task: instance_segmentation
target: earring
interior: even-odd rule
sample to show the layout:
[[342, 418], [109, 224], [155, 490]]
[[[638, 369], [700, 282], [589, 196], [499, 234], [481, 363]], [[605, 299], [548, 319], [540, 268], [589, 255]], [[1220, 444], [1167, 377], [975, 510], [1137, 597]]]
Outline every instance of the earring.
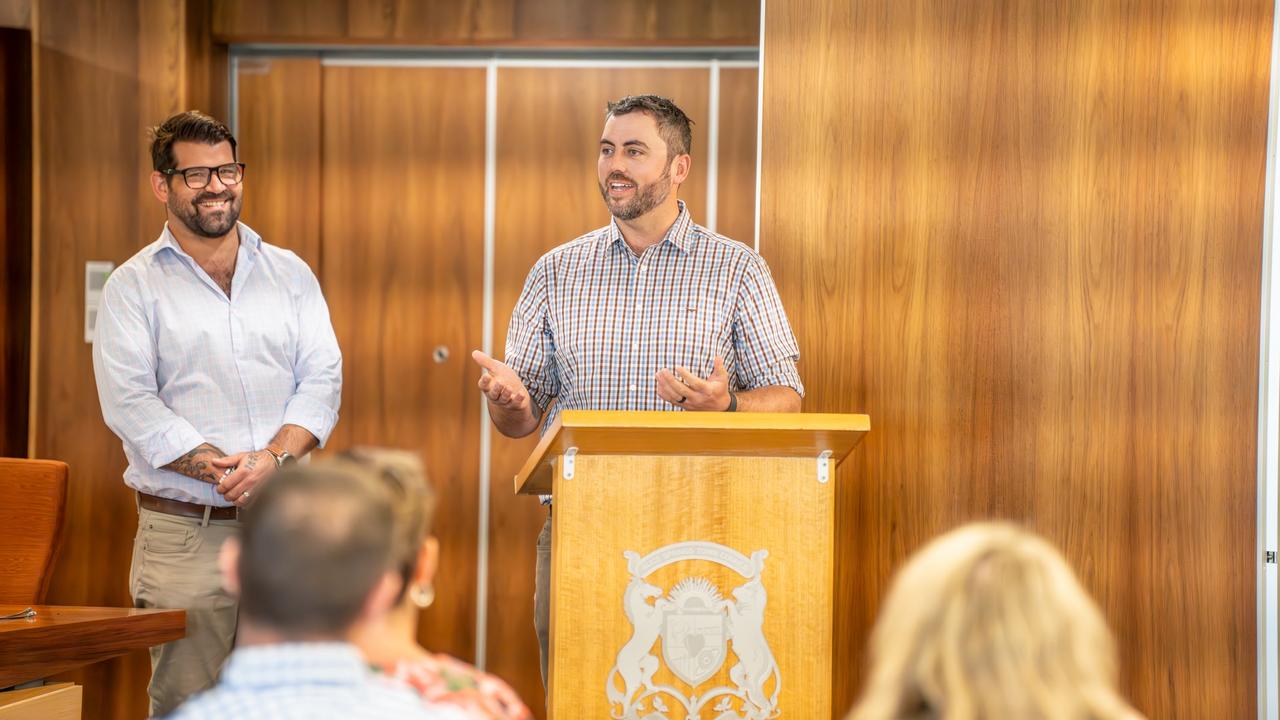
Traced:
[[424, 588], [415, 584], [410, 587], [409, 592], [410, 599], [418, 608], [423, 609], [427, 608], [434, 602], [435, 596], [434, 586], [429, 585]]

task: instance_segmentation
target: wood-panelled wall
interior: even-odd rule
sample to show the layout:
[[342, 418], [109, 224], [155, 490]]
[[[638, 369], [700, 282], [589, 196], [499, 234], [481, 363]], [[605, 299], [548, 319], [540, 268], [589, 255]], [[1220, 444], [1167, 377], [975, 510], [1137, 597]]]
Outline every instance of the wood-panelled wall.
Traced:
[[335, 67], [323, 71], [323, 191], [321, 280], [344, 356], [343, 408], [331, 444], [334, 449], [361, 444], [409, 449], [421, 453], [438, 496], [432, 531], [441, 542], [436, 601], [420, 618], [419, 639], [432, 650], [470, 659], [474, 657], [481, 413], [469, 351], [482, 345], [485, 155], [485, 70], [481, 68], [387, 68]]
[[380, 0], [213, 0], [213, 34], [223, 42], [259, 42], [531, 46], [621, 46], [756, 45], [759, 32], [759, 0], [708, 0], [701, 2], [659, 0], [477, 0], [473, 2], [409, 2], [391, 3]]
[[318, 274], [320, 269], [321, 245], [322, 172], [320, 162], [322, 146], [322, 73], [318, 57], [239, 61], [237, 68], [238, 103], [237, 134], [239, 157], [245, 164], [246, 193], [241, 219], [270, 242], [291, 249]]
[[27, 451], [29, 397], [31, 301], [31, 227], [32, 223], [31, 164], [31, 112], [32, 90], [31, 61], [32, 44], [29, 30], [0, 27], [0, 108], [5, 108], [0, 114], [0, 457], [24, 457]]
[[766, 14], [762, 242], [802, 346], [807, 411], [867, 411], [876, 425], [841, 477], [846, 556], [837, 574], [847, 614], [836, 618], [845, 645], [837, 657], [836, 701], [847, 709], [863, 677], [865, 641], [890, 575], [911, 551], [936, 534], [968, 520], [1011, 517], [1061, 546], [1120, 638], [1123, 689], [1150, 718], [1255, 717], [1255, 452], [1259, 302], [1272, 3], [1262, 0], [1185, 1], [899, 0], [770, 0]]

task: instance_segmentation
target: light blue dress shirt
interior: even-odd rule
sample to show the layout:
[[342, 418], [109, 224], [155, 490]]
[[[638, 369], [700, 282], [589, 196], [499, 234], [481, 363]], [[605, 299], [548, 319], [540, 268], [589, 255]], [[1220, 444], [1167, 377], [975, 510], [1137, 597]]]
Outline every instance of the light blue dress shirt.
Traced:
[[216, 687], [194, 697], [169, 716], [170, 720], [234, 719], [309, 720], [346, 719], [466, 720], [456, 708], [429, 705], [413, 690], [369, 669], [354, 646], [344, 643], [298, 643], [242, 647], [232, 653]]
[[177, 242], [166, 225], [160, 237], [114, 271], [104, 286], [97, 318], [93, 359], [100, 404], [106, 424], [122, 439], [128, 465], [123, 478], [128, 486], [143, 493], [206, 505], [229, 505], [213, 485], [161, 468], [206, 441], [228, 454], [264, 448], [285, 423], [304, 427], [324, 445], [337, 420], [341, 394], [342, 358], [319, 284], [309, 267], [291, 251], [269, 245], [245, 224], [239, 224], [240, 242], [230, 298]]

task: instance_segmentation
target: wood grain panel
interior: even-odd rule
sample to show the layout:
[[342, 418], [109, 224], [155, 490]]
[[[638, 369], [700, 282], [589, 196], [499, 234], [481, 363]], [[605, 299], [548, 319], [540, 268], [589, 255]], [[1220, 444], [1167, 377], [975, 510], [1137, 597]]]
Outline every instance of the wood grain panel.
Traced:
[[[694, 119], [694, 172], [678, 194], [686, 199], [696, 221], [705, 201], [707, 95], [709, 83], [706, 69], [577, 69], [505, 68], [498, 71], [497, 202], [494, 277], [494, 349], [501, 357], [510, 315], [529, 269], [545, 251], [607, 223], [609, 216], [599, 194], [595, 162], [606, 102], [630, 94], [652, 92], [672, 98]], [[512, 442], [494, 431], [491, 458], [491, 552], [489, 564], [487, 668], [508, 680], [530, 707], [541, 714], [544, 704], [532, 616], [536, 538], [547, 515], [534, 499], [512, 495], [511, 480], [536, 444], [536, 436]]]
[[512, 8], [520, 0], [473, 0], [466, 2], [415, 2], [411, 0], [399, 0], [392, 2], [370, 2], [362, 0], [348, 1], [348, 35], [353, 38], [388, 39], [407, 41], [499, 41], [513, 37]]
[[32, 0], [8, 0], [4, 3], [0, 3], [0, 27], [27, 29], [31, 29]]
[[718, 159], [717, 166], [717, 232], [750, 245], [754, 244], [755, 220], [758, 71], [754, 68], [721, 68], [720, 74]]
[[184, 81], [185, 101], [188, 108], [199, 109], [230, 124], [230, 96], [228, 84], [229, 70], [229, 50], [226, 44], [215, 41], [212, 32], [212, 0], [184, 0], [183, 46], [184, 56], [180, 69]]
[[28, 446], [30, 379], [30, 335], [32, 300], [31, 236], [32, 226], [32, 132], [31, 121], [32, 81], [31, 34], [26, 30], [0, 28], [0, 104], [5, 110], [0, 116], [0, 456], [26, 456]]
[[[552, 561], [556, 603], [552, 611], [552, 698], [557, 718], [612, 718], [606, 689], [610, 670], [640, 623], [624, 605], [631, 574], [624, 553], [629, 550], [644, 556], [673, 543], [695, 540], [720, 544], [749, 557], [764, 549], [761, 597], [735, 597], [734, 591], [746, 583], [744, 576], [724, 565], [703, 560], [683, 560], [643, 575], [669, 599], [674, 586], [690, 577], [711, 582], [726, 601], [763, 604], [762, 631], [779, 673], [762, 688], [771, 696], [776, 689], [781, 717], [818, 718], [831, 714], [830, 657], [831, 650], [834, 486], [814, 481], [814, 459], [765, 457], [600, 456], [584, 443], [571, 481], [556, 472], [555, 530]], [[741, 660], [731, 656], [698, 689], [736, 686], [729, 675]], [[694, 689], [678, 679], [665, 659], [653, 677], [653, 685], [674, 687], [693, 696]], [[713, 701], [689, 718], [733, 717], [711, 709], [720, 701]], [[675, 717], [686, 717], [670, 695], [666, 697]], [[750, 644], [741, 638], [733, 643], [734, 653]], [[660, 654], [669, 659], [674, 648], [664, 647]]]
[[754, 45], [758, 42], [760, 4], [758, 0], [711, 0], [704, 2], [671, 2], [667, 0], [620, 0], [604, 3], [587, 0], [517, 0], [513, 2], [515, 38], [536, 40], [651, 41], [658, 44], [712, 42], [727, 45]]
[[661, 0], [617, 0], [605, 3], [588, 0], [476, 0], [469, 2], [414, 2], [407, 0], [279, 0], [267, 3], [252, 0], [213, 0], [213, 32], [220, 41], [330, 42], [396, 44], [561, 46], [694, 45], [756, 45], [759, 33], [759, 0], [710, 0], [696, 3]]
[[334, 41], [347, 35], [347, 12], [348, 0], [291, 0], [264, 2], [253, 0], [213, 0], [212, 15], [212, 31], [215, 37], [222, 40], [277, 37], [297, 40]]
[[241, 218], [269, 242], [293, 250], [318, 274], [321, 258], [320, 222], [321, 210], [321, 67], [318, 57], [243, 60], [237, 64], [237, 139], [240, 159], [246, 163], [246, 197]]
[[[165, 214], [146, 186], [150, 163], [144, 131], [184, 103], [182, 76], [184, 5], [180, 0], [88, 4], [71, 0], [38, 0], [33, 5], [36, 198], [33, 279], [34, 314], [31, 449], [35, 456], [68, 462], [72, 473], [66, 508], [66, 534], [47, 600], [61, 605], [130, 606], [127, 582], [136, 515], [133, 497], [122, 482], [125, 459], [119, 441], [103, 423], [98, 407], [89, 346], [83, 340], [84, 262], [94, 260], [124, 261], [160, 234]], [[148, 709], [145, 688], [151, 671], [146, 651], [139, 651], [67, 676], [84, 685], [85, 718], [143, 717]]]
[[867, 412], [878, 427], [848, 463], [837, 528], [854, 550], [838, 564], [837, 656], [836, 703], [848, 707], [863, 674], [865, 639], [891, 572], [925, 540], [964, 521], [988, 517], [1019, 520], [1063, 547], [1120, 638], [1123, 688], [1146, 715], [1159, 718], [1252, 717], [1256, 714], [1254, 512], [1259, 283], [1272, 5], [1258, 0], [1208, 4], [1172, 1], [1046, 3], [1030, 0], [979, 3], [779, 0], [767, 12], [762, 243], [801, 343], [807, 410]]
[[[480, 346], [482, 331], [485, 71], [481, 69], [328, 67], [323, 70], [323, 140], [322, 281], [344, 357], [342, 417], [329, 446], [335, 449], [366, 443], [421, 451], [439, 496], [434, 531], [440, 541], [441, 555], [435, 604], [423, 613], [419, 639], [429, 648], [465, 659], [474, 659], [480, 408], [469, 351]], [[449, 353], [441, 363], [432, 358], [437, 347]]]
[[23, 690], [12, 690], [0, 692], [0, 720], [79, 720], [82, 716], [82, 704], [83, 688], [71, 683], [53, 683]]

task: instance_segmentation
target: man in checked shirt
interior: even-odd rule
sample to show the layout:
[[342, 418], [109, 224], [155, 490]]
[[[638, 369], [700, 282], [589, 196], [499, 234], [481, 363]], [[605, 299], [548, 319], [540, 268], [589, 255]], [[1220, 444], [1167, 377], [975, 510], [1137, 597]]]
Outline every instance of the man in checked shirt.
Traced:
[[[477, 351], [472, 356], [483, 369], [479, 384], [496, 428], [509, 437], [522, 437], [551, 424], [562, 409], [799, 412], [804, 389], [796, 367], [799, 350], [766, 264], [753, 249], [696, 225], [676, 193], [691, 171], [691, 122], [682, 110], [668, 99], [644, 94], [609, 103], [597, 160], [600, 192], [613, 218], [610, 224], [551, 250], [533, 266], [511, 316], [503, 363]], [[538, 538], [535, 589], [535, 620], [544, 686], [547, 671], [551, 512]]]

